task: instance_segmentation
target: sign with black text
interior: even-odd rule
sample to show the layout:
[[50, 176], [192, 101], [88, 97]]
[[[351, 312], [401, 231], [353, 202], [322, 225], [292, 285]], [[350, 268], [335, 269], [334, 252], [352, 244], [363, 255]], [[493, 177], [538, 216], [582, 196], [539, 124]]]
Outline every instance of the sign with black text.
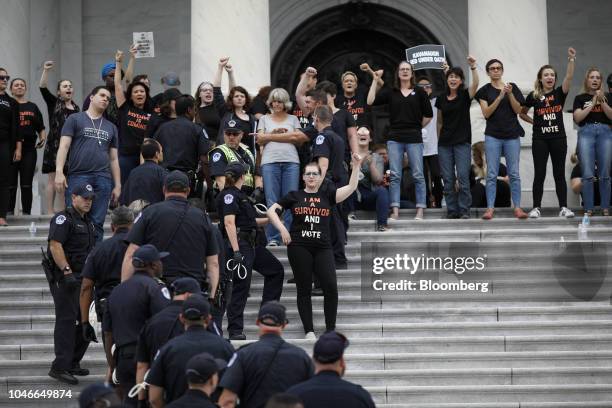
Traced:
[[154, 58], [154, 45], [153, 32], [133, 32], [133, 44], [137, 45], [138, 47], [135, 57], [138, 58]]
[[442, 69], [442, 65], [445, 59], [445, 49], [444, 45], [425, 44], [406, 49], [406, 60], [413, 66], [413, 70], [430, 69]]

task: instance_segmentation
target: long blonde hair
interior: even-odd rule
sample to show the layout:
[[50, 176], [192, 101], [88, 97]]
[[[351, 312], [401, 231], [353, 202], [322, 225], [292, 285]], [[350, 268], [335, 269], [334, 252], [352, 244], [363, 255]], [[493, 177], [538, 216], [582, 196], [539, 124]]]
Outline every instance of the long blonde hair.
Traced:
[[[599, 90], [601, 90], [603, 85], [603, 77], [601, 72], [602, 71], [595, 67], [592, 67], [587, 70], [583, 83], [582, 92], [585, 93], [589, 93], [588, 81], [589, 75], [593, 72], [598, 72], [601, 78], [600, 83]], [[603, 102], [607, 103], [607, 99], [604, 92], [602, 96], [603, 100]]]
[[546, 64], [548, 65], [543, 65], [538, 71], [536, 80], [534, 84], [534, 90], [533, 95], [535, 99], [535, 100], [539, 100], [544, 94], [543, 87], [541, 80], [542, 79], [543, 71], [546, 69], [552, 69], [555, 75], [555, 83], [556, 85], [557, 73], [553, 66]]

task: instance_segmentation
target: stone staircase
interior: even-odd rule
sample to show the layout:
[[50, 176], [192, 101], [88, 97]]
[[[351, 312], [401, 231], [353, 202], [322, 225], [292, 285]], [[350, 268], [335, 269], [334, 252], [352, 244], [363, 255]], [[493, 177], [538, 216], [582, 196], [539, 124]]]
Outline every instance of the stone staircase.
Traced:
[[[556, 209], [545, 209], [543, 219], [515, 221], [506, 210], [497, 211], [497, 219], [487, 222], [479, 220], [480, 210], [474, 210], [472, 220], [441, 220], [442, 213], [435, 210], [426, 211], [426, 221], [414, 222], [410, 211], [403, 212], [403, 220], [394, 224], [392, 231], [375, 233], [373, 214], [359, 212], [357, 221], [352, 221], [347, 249], [350, 269], [338, 271], [339, 295], [338, 330], [350, 337], [351, 345], [347, 352], [347, 378], [366, 386], [380, 407], [443, 408], [531, 408], [558, 407], [595, 408], [612, 407], [612, 309], [610, 299], [586, 302], [559, 300], [547, 279], [556, 267], [540, 246], [545, 241], [576, 241], [579, 218], [568, 220], [556, 218]], [[61, 384], [46, 376], [53, 356], [53, 304], [40, 263], [40, 246], [46, 246], [49, 216], [9, 218], [10, 226], [0, 230], [0, 406], [76, 406], [76, 398], [82, 386], [103, 379], [105, 362], [101, 345], [92, 343], [82, 365], [92, 370], [92, 376], [84, 377], [77, 388]], [[493, 272], [499, 281], [491, 298], [486, 299], [448, 294], [408, 300], [361, 301], [361, 242], [426, 242], [452, 241], [461, 242], [499, 243]], [[285, 333], [287, 339], [311, 353], [313, 342], [304, 339], [295, 303], [295, 286], [286, 283], [281, 301], [288, 307], [290, 323]], [[263, 283], [260, 274], [255, 274], [245, 317], [247, 338], [255, 340], [257, 329], [254, 323]], [[9, 398], [17, 390], [72, 390], [72, 399]], [[610, 241], [612, 237], [612, 218], [592, 217], [589, 240]], [[322, 298], [316, 296], [313, 301], [316, 331], [323, 332]], [[291, 275], [284, 248], [271, 248], [285, 266], [287, 277]], [[31, 222], [37, 223], [37, 232], [33, 237], [28, 230]]]

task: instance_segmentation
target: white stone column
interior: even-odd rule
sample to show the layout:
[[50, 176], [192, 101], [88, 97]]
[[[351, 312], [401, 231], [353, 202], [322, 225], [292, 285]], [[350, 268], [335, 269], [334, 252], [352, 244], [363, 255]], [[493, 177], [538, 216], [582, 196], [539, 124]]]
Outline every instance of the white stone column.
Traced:
[[[189, 89], [195, 89], [200, 82], [212, 80], [217, 68], [219, 57], [230, 56], [230, 62], [235, 70], [236, 83], [246, 88], [254, 96], [260, 87], [270, 84], [270, 49], [269, 26], [269, 7], [268, 0], [191, 0], [191, 84]], [[227, 87], [226, 73], [221, 87], [226, 93]]]
[[6, 0], [2, 2], [0, 32], [0, 66], [7, 69], [11, 78], [21, 77], [28, 81], [30, 69], [30, 0]]

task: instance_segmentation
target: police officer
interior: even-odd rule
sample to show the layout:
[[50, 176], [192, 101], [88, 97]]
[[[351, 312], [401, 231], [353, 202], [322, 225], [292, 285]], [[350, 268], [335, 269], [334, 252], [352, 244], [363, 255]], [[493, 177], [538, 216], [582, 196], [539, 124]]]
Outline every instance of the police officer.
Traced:
[[[90, 374], [87, 369], [81, 369], [79, 364], [90, 343], [83, 338], [79, 305], [79, 298], [81, 279], [81, 272], [86, 259], [95, 244], [95, 228], [88, 215], [95, 195], [92, 186], [86, 183], [80, 183], [73, 187], [71, 197], [72, 206], [54, 215], [50, 222], [50, 227], [48, 239], [47, 260], [52, 261], [43, 263], [49, 284], [55, 307], [56, 320], [54, 330], [54, 343], [55, 359], [52, 364], [48, 375], [58, 380], [70, 384], [78, 384], [75, 375], [82, 376]], [[87, 338], [97, 342], [92, 328]]]
[[106, 300], [114, 288], [120, 283], [122, 262], [127, 246], [125, 239], [134, 219], [133, 212], [123, 205], [113, 209], [111, 216], [111, 229], [114, 235], [95, 247], [87, 258], [82, 274], [82, 281], [80, 295], [80, 308], [84, 339], [88, 341], [93, 340], [88, 336], [94, 332], [89, 323], [89, 312], [92, 299], [94, 299], [98, 321], [102, 322]]
[[129, 244], [124, 260], [122, 270], [122, 280], [127, 279], [131, 274], [131, 258], [135, 250], [143, 244], [152, 244], [161, 250], [170, 252], [169, 256], [164, 259], [164, 281], [169, 284], [180, 277], [191, 277], [199, 281], [203, 289], [208, 289], [209, 296], [213, 296], [217, 286], [219, 273], [217, 252], [218, 247], [212, 231], [213, 226], [206, 214], [199, 209], [190, 206], [187, 200], [190, 191], [188, 178], [184, 173], [175, 170], [169, 173], [165, 180], [164, 189], [165, 201], [146, 207], [135, 220], [134, 225], [127, 237]]
[[241, 189], [245, 181], [245, 174], [246, 170], [243, 164], [235, 162], [228, 165], [225, 170], [225, 187], [219, 194], [217, 198], [217, 205], [220, 222], [220, 227], [226, 240], [226, 273], [233, 275], [233, 289], [230, 303], [227, 310], [229, 336], [231, 340], [245, 340], [243, 314], [250, 288], [252, 269], [255, 269], [264, 276], [263, 303], [272, 300], [279, 300], [282, 292], [284, 270], [277, 259], [264, 247], [256, 244], [257, 225], [265, 225], [267, 218], [257, 218], [254, 208], [246, 195]]
[[183, 396], [169, 404], [166, 408], [217, 408], [216, 404], [212, 403], [211, 398], [219, 382], [219, 372], [226, 367], [226, 362], [220, 359], [216, 359], [209, 353], [204, 352], [193, 357], [187, 362], [186, 369], [186, 374], [188, 385], [188, 389]]
[[189, 177], [190, 181], [191, 191], [195, 191], [196, 172], [199, 163], [205, 161], [206, 155], [210, 148], [210, 143], [209, 138], [204, 128], [193, 122], [195, 116], [194, 99], [191, 95], [183, 95], [176, 99], [175, 109], [177, 117], [176, 120], [168, 122], [162, 125], [156, 133], [154, 137], [163, 147], [164, 155], [164, 165], [169, 171], [176, 170], [180, 170], [186, 173]]
[[[348, 182], [348, 173], [344, 166], [344, 143], [340, 137], [334, 132], [331, 126], [333, 118], [333, 114], [331, 110], [328, 106], [318, 106], [314, 112], [314, 124], [319, 132], [313, 143], [313, 160], [316, 161], [321, 169], [321, 176], [325, 178], [324, 184], [320, 187], [325, 189], [325, 183], [330, 183], [337, 188], [345, 186]], [[336, 269], [347, 269], [347, 261], [345, 253], [345, 243], [347, 239], [346, 229], [348, 225], [345, 220], [346, 216], [343, 211], [342, 205], [336, 205], [332, 212], [332, 224], [331, 235], [335, 261], [336, 265]]]
[[322, 335], [314, 345], [313, 358], [315, 363], [316, 375], [312, 378], [300, 384], [295, 385], [288, 389], [287, 393], [299, 396], [304, 401], [304, 408], [336, 408], [342, 406], [347, 406], [353, 408], [374, 408], [375, 405], [370, 394], [359, 385], [341, 379], [347, 369], [343, 354], [349, 343], [346, 337], [334, 331], [330, 331]]
[[[104, 344], [108, 363], [112, 371], [116, 366], [116, 375], [124, 401], [132, 405], [136, 405], [136, 400], [128, 397], [128, 393], [135, 384], [136, 374], [136, 361], [135, 356], [138, 336], [146, 321], [165, 307], [170, 301], [170, 295], [168, 290], [159, 279], [162, 275], [163, 269], [162, 259], [168, 256], [168, 252], [159, 252], [155, 246], [148, 244], [140, 247], [133, 254], [132, 261], [134, 268], [134, 274], [127, 280], [118, 285], [112, 292], [108, 299], [102, 326], [105, 338]], [[117, 359], [115, 363], [110, 349], [115, 343]]]
[[168, 341], [160, 350], [154, 361], [146, 380], [149, 385], [149, 400], [152, 406], [161, 406], [177, 399], [187, 390], [186, 365], [190, 358], [203, 352], [207, 352], [216, 358], [227, 361], [232, 357], [234, 350], [231, 344], [225, 339], [207, 331], [206, 327], [211, 319], [210, 312], [210, 305], [206, 298], [200, 295], [192, 295], [183, 302], [182, 311], [180, 318], [185, 327], [185, 333]]
[[120, 199], [121, 204], [128, 206], [135, 200], [143, 200], [151, 204], [163, 201], [164, 197], [163, 191], [164, 181], [168, 171], [158, 163], [163, 162], [163, 150], [161, 144], [153, 139], [144, 139], [140, 149], [144, 162], [130, 172], [128, 179], [122, 189], [122, 193]]
[[311, 359], [302, 349], [284, 341], [281, 335], [288, 322], [285, 307], [277, 302], [269, 302], [261, 306], [256, 323], [259, 327], [260, 340], [242, 347], [231, 359], [219, 385], [223, 390], [219, 400], [219, 406], [226, 407], [234, 407], [238, 398], [242, 407], [253, 408], [263, 408], [267, 400], [276, 393], [283, 392], [291, 386], [307, 380], [312, 377], [314, 371]]

